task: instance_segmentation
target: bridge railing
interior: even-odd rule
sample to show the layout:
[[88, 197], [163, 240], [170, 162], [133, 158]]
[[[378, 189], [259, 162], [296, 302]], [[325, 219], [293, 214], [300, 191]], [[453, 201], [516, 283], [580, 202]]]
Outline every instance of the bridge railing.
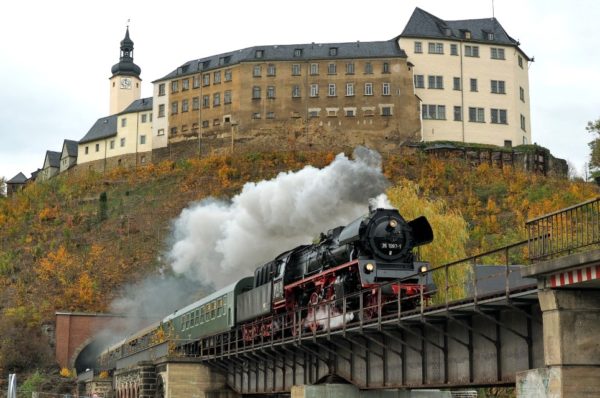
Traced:
[[533, 261], [538, 261], [548, 259], [558, 255], [568, 254], [600, 243], [600, 198], [597, 198], [527, 221], [526, 225], [528, 236], [529, 258]]
[[[433, 311], [447, 311], [453, 306], [510, 296], [519, 290], [535, 289], [537, 281], [520, 278], [520, 265], [527, 261], [528, 241], [525, 240], [505, 247], [479, 254], [375, 287], [341, 297], [326, 297], [306, 306], [245, 324], [225, 333], [206, 337], [183, 346], [181, 341], [177, 343], [179, 355], [209, 359], [254, 349], [262, 346], [296, 341], [321, 335], [338, 333], [365, 328], [381, 328], [384, 323], [397, 322], [412, 319], [418, 319]], [[398, 285], [403, 285], [412, 289], [398, 289]]]

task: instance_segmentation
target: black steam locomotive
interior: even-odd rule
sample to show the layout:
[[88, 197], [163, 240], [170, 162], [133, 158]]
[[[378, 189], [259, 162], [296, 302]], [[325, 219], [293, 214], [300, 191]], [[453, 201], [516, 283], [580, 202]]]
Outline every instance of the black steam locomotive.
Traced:
[[[297, 247], [281, 254], [273, 260], [257, 268], [254, 275], [254, 288], [240, 295], [237, 301], [237, 322], [241, 323], [283, 313], [293, 313], [295, 309], [306, 307], [301, 320], [293, 320], [312, 330], [325, 327], [324, 318], [315, 314], [320, 308], [320, 303], [330, 303], [349, 294], [365, 290], [363, 305], [368, 308], [374, 308], [376, 300], [385, 301], [393, 297], [416, 297], [424, 285], [417, 273], [427, 269], [426, 263], [415, 262], [414, 248], [432, 241], [433, 233], [429, 223], [424, 216], [408, 222], [395, 209], [377, 209], [345, 226], [337, 227], [322, 235], [317, 243]], [[269, 334], [277, 328], [267, 321], [266, 325], [254, 322], [244, 328], [244, 337], [251, 340], [259, 334]], [[352, 314], [359, 300], [356, 296], [342, 304], [349, 308], [341, 308], [339, 302], [328, 309], [328, 319], [343, 314]], [[386, 284], [380, 293], [376, 292], [381, 284]], [[409, 275], [416, 275], [414, 280], [405, 280]], [[402, 278], [402, 283], [387, 283]]]

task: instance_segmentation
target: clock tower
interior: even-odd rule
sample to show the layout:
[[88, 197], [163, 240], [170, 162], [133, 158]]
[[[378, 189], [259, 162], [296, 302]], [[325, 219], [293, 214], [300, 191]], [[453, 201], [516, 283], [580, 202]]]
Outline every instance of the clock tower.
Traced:
[[118, 64], [113, 65], [111, 70], [112, 74], [110, 78], [110, 115], [116, 114], [122, 111], [126, 108], [134, 101], [141, 98], [141, 81], [140, 77], [141, 69], [133, 61], [133, 54], [134, 44], [129, 35], [129, 30], [127, 26], [125, 37], [120, 44], [120, 60]]

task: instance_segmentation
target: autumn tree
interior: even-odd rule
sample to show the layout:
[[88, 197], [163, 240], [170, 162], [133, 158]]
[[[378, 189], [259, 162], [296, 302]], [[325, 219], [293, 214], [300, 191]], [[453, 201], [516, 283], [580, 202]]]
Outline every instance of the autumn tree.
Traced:
[[6, 178], [2, 176], [0, 176], [0, 197], [6, 196], [7, 191], [6, 188]]
[[591, 133], [595, 138], [588, 144], [591, 151], [590, 155], [589, 168], [592, 173], [592, 177], [600, 176], [600, 119], [594, 121], [589, 121], [586, 130]]

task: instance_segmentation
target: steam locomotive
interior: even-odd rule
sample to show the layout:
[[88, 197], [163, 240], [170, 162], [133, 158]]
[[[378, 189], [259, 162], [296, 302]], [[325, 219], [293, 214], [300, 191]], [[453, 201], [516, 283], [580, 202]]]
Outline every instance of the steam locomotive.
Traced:
[[[157, 334], [167, 334], [178, 340], [196, 341], [206, 336], [216, 335], [239, 327], [241, 338], [247, 341], [277, 333], [294, 333], [304, 330], [314, 331], [327, 327], [335, 327], [330, 324], [332, 318], [346, 317], [344, 321], [350, 321], [356, 316], [369, 318], [381, 303], [393, 301], [403, 297], [417, 302], [428, 284], [423, 273], [427, 270], [427, 263], [416, 261], [414, 249], [433, 240], [433, 232], [427, 219], [422, 216], [407, 222], [396, 209], [369, 209], [369, 213], [344, 226], [337, 227], [320, 236], [316, 243], [299, 246], [283, 253], [255, 269], [254, 277], [246, 277], [166, 317], [160, 321], [116, 344], [104, 353], [104, 367], [123, 357], [142, 350], [157, 341]], [[320, 316], [318, 312], [326, 309], [327, 317]]]

